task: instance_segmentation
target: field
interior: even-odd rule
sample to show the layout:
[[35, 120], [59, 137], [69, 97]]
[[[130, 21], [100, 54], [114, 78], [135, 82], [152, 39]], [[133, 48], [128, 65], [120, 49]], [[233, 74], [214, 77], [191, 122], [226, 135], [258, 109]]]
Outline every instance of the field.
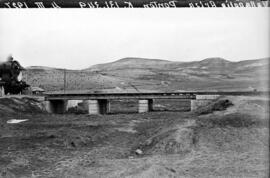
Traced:
[[[220, 99], [210, 107], [202, 108], [193, 112], [177, 110], [176, 101], [167, 102], [163, 101], [156, 101], [154, 106], [155, 112], [136, 114], [136, 106], [134, 101], [117, 101], [113, 103], [112, 113], [105, 115], [70, 114], [60, 115], [48, 114], [42, 109], [42, 105], [37, 99], [16, 97], [0, 98], [0, 177], [104, 177], [146, 177], [206, 177], [268, 177], [269, 129], [268, 124], [269, 120], [268, 99], [261, 97], [238, 96], [238, 97], [227, 96]], [[16, 124], [7, 124], [9, 119], [28, 119], [27, 121]], [[214, 106], [228, 99], [231, 104], [220, 107]]]

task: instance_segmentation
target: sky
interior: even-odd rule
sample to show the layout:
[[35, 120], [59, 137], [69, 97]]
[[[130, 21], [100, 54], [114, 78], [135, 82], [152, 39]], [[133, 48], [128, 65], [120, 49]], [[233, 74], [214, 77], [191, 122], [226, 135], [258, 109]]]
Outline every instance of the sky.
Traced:
[[177, 61], [196, 61], [211, 57], [221, 57], [233, 61], [263, 58], [270, 56], [270, 30], [269, 26], [270, 12], [270, 8], [216, 8], [194, 9], [179, 8], [175, 9], [57, 9], [37, 9], [25, 10], [0, 9], [0, 60], [4, 61], [10, 54], [24, 66], [44, 66], [65, 68], [72, 69], [81, 69], [86, 68], [92, 65], [114, 61], [126, 57], [136, 57]]

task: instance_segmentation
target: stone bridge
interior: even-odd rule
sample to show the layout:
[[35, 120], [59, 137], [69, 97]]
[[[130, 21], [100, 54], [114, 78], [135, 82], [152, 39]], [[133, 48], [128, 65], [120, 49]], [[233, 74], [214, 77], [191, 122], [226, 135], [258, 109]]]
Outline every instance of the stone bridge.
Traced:
[[110, 110], [110, 100], [131, 99], [138, 100], [138, 113], [147, 112], [153, 110], [153, 104], [155, 99], [167, 99], [190, 100], [191, 104], [191, 111], [201, 106], [205, 105], [223, 95], [258, 95], [267, 94], [269, 93], [255, 91], [249, 92], [234, 91], [236, 92], [149, 92], [141, 93], [137, 92], [129, 93], [101, 93], [97, 92], [89, 93], [63, 92], [46, 93], [45, 96], [46, 108], [48, 112], [53, 113], [62, 113], [66, 112], [68, 108], [76, 106], [80, 102], [84, 101], [87, 105], [89, 115], [90, 114], [107, 114]]

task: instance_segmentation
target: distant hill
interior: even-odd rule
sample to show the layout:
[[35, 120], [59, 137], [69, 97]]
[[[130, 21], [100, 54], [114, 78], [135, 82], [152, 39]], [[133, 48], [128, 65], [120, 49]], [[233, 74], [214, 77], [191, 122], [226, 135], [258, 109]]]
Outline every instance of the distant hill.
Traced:
[[28, 70], [56, 70], [57, 68], [50, 67], [40, 66], [30, 66], [25, 68]]
[[[268, 89], [266, 84], [268, 83], [269, 58], [232, 62], [222, 58], [208, 58], [200, 61], [186, 62], [175, 62], [166, 60], [154, 59], [136, 58], [124, 58], [114, 62], [95, 65], [83, 70], [66, 70], [67, 86], [67, 90], [82, 90], [115, 89], [123, 91], [132, 89], [147, 90], [160, 90], [165, 91], [188, 90], [251, 90], [255, 89], [260, 90], [264, 90]], [[32, 85], [41, 87], [48, 91], [55, 90], [62, 90], [64, 85], [63, 82], [64, 74], [64, 70], [38, 66], [28, 67], [26, 72], [24, 74], [26, 81]]]
[[200, 61], [184, 62], [176, 62], [165, 60], [154, 59], [136, 58], [124, 58], [114, 62], [95, 65], [88, 68], [85, 70], [96, 71], [106, 71], [124, 69], [128, 68], [135, 69], [133, 68], [147, 69], [145, 68], [152, 69], [174, 69], [189, 68], [210, 69], [214, 69], [212, 70], [224, 68], [225, 69], [233, 67], [233, 68], [238, 67], [243, 67], [242, 65], [251, 66], [249, 65], [258, 66], [262, 65], [260, 66], [266, 65], [269, 59], [268, 58], [262, 59], [252, 60], [248, 60], [237, 62], [232, 62], [222, 58], [208, 58]]
[[150, 67], [161, 68], [159, 67], [166, 65], [164, 64], [170, 63], [170, 61], [155, 59], [136, 58], [122, 58], [124, 59], [116, 60], [118, 61], [102, 64], [98, 64], [86, 69], [86, 70], [95, 71], [105, 71], [121, 69], [126, 68], [152, 68]]

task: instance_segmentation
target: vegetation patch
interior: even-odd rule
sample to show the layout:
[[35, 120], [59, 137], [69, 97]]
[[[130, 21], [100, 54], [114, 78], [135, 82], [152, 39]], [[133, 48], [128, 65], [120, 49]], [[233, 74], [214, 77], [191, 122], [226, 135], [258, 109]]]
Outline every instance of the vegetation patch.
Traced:
[[198, 118], [197, 121], [197, 125], [200, 127], [238, 127], [236, 128], [243, 127], [262, 126], [268, 126], [268, 120], [259, 118], [257, 117], [246, 114], [238, 113], [233, 113], [231, 114], [230, 114], [222, 116], [212, 116], [205, 118]]
[[14, 114], [29, 113], [42, 113], [44, 112], [42, 104], [37, 99], [29, 97], [3, 97], [5, 98], [0, 98], [0, 115], [3, 116], [13, 115], [14, 117]]
[[197, 114], [207, 114], [211, 113], [215, 111], [221, 111], [225, 110], [229, 107], [233, 105], [233, 104], [230, 100], [226, 99], [221, 99], [214, 101], [215, 102], [209, 104], [209, 105], [201, 107], [200, 107], [194, 112]]

